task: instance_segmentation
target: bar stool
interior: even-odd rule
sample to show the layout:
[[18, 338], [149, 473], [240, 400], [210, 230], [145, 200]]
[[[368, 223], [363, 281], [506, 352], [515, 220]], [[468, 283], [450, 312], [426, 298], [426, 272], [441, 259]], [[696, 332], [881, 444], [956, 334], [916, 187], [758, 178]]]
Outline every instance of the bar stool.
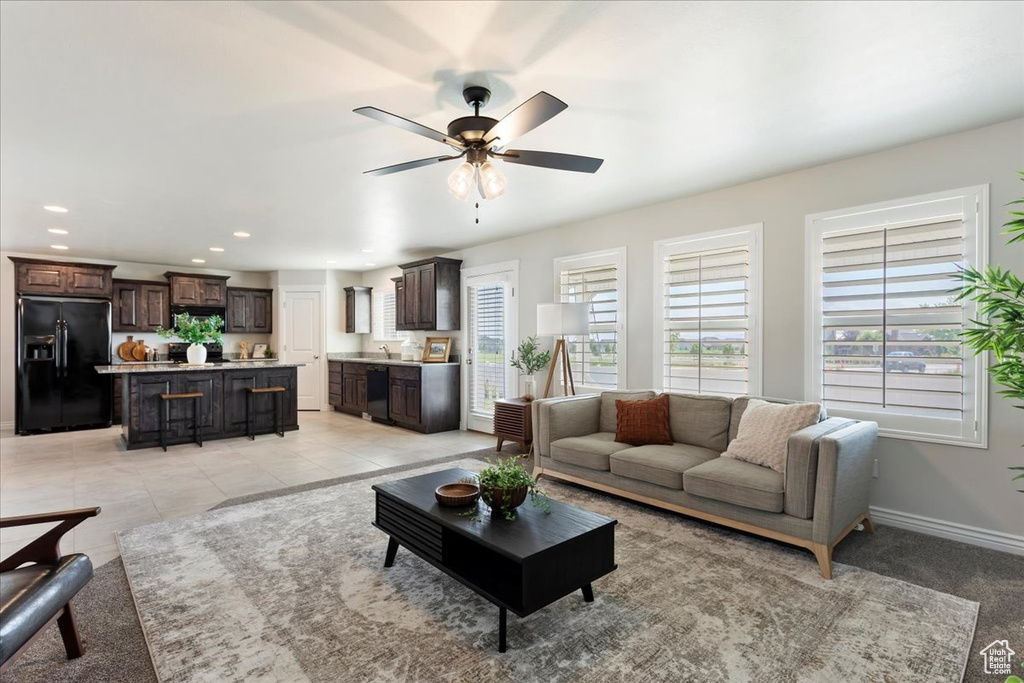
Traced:
[[255, 440], [256, 399], [257, 395], [271, 394], [275, 395], [274, 408], [274, 420], [275, 432], [279, 437], [284, 437], [283, 418], [284, 408], [283, 404], [286, 388], [279, 386], [257, 388], [253, 387], [247, 387], [246, 433], [250, 440]]
[[167, 449], [167, 432], [171, 424], [189, 422], [189, 417], [170, 420], [170, 406], [173, 401], [191, 399], [193, 403], [193, 412], [191, 420], [193, 425], [193, 440], [202, 448], [202, 401], [204, 394], [200, 392], [181, 392], [179, 393], [164, 393], [158, 394], [162, 405], [160, 425], [160, 445], [165, 453]]

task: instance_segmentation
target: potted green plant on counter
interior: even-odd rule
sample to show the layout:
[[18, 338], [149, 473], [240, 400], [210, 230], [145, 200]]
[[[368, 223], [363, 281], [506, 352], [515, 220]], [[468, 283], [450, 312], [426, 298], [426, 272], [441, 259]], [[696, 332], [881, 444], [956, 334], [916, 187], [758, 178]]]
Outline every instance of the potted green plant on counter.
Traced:
[[510, 365], [519, 370], [521, 374], [527, 376], [524, 385], [524, 392], [521, 398], [526, 401], [531, 401], [535, 398], [536, 386], [534, 375], [547, 366], [551, 358], [551, 351], [541, 350], [537, 342], [537, 336], [531, 336], [522, 341], [510, 360]]
[[475, 478], [480, 488], [481, 497], [494, 513], [501, 514], [506, 520], [515, 521], [515, 511], [525, 500], [528, 493], [534, 505], [542, 509], [546, 513], [550, 513], [550, 505], [547, 497], [526, 469], [513, 458], [505, 460], [491, 461]]
[[182, 313], [174, 316], [174, 326], [171, 330], [159, 326], [156, 331], [161, 337], [169, 339], [176, 336], [190, 345], [187, 350], [187, 359], [189, 364], [201, 365], [206, 362], [207, 350], [203, 344], [209, 342], [221, 343], [223, 320], [220, 316], [215, 315], [202, 319], [196, 318], [187, 313]]

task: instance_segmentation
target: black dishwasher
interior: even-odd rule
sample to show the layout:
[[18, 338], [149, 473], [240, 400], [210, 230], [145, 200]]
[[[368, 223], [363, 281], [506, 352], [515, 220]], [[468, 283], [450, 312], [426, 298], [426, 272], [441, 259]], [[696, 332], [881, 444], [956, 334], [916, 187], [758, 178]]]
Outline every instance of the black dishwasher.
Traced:
[[388, 370], [386, 366], [370, 366], [367, 370], [367, 412], [374, 420], [389, 421], [388, 396]]

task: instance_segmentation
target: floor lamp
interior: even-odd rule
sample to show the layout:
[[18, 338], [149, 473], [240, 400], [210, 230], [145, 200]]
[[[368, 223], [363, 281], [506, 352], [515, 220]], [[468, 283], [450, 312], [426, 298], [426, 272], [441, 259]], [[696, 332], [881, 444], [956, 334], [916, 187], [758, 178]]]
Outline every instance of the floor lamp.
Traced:
[[557, 365], [561, 362], [563, 381], [563, 395], [575, 394], [575, 387], [565, 341], [566, 335], [586, 335], [589, 330], [589, 306], [585, 303], [546, 303], [537, 305], [537, 336], [556, 336], [543, 397], [548, 398]]

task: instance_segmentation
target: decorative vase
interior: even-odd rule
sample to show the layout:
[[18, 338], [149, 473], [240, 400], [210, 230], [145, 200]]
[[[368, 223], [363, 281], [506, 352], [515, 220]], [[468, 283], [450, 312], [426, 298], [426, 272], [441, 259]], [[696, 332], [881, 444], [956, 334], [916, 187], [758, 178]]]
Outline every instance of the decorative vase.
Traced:
[[536, 396], [536, 382], [533, 375], [527, 375], [524, 381], [524, 389], [521, 398], [526, 401], [532, 401]]
[[503, 513], [510, 512], [522, 505], [526, 499], [529, 489], [525, 484], [523, 486], [511, 488], [501, 488], [481, 487], [480, 494], [482, 499], [493, 511], [497, 511]]
[[205, 346], [201, 344], [197, 344], [193, 343], [188, 346], [186, 354], [188, 363], [194, 365], [201, 365], [206, 362], [207, 354], [207, 350]]

